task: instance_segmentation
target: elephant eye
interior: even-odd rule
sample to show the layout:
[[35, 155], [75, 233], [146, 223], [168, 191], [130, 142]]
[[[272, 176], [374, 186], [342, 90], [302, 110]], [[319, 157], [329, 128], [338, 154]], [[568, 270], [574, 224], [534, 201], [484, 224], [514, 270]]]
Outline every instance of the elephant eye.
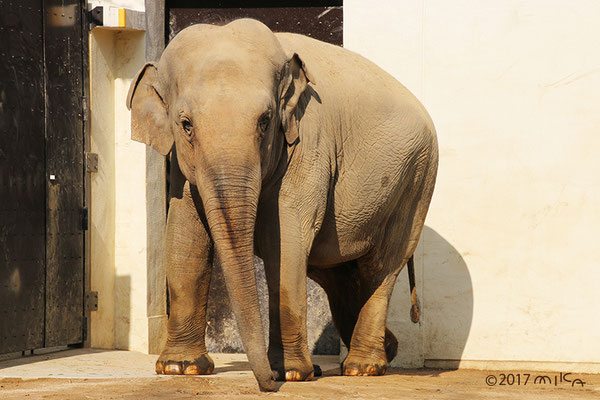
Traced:
[[261, 133], [267, 132], [266, 131], [272, 118], [272, 114], [271, 110], [267, 111], [261, 115], [258, 121], [258, 127]]
[[190, 121], [186, 120], [182, 120], [181, 125], [183, 129], [189, 137], [190, 136], [191, 136], [193, 131], [193, 127]]

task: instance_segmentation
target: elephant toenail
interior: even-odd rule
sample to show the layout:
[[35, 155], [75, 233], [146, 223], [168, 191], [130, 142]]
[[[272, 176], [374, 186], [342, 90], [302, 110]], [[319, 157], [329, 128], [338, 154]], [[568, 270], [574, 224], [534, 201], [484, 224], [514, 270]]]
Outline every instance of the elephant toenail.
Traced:
[[295, 381], [300, 380], [300, 377], [298, 372], [296, 371], [286, 371], [286, 381]]
[[164, 374], [164, 366], [162, 362], [158, 361], [157, 361], [155, 365], [155, 370], [156, 374]]
[[183, 372], [184, 375], [200, 375], [199, 367], [196, 365], [192, 364], [185, 367], [185, 368]]
[[183, 374], [186, 375], [208, 375], [212, 374], [213, 370], [210, 366], [204, 370], [202, 370], [199, 366], [194, 364], [190, 364], [184, 368]]
[[180, 364], [178, 363], [170, 363], [166, 365], [164, 369], [164, 373], [167, 375], [179, 375], [182, 373]]

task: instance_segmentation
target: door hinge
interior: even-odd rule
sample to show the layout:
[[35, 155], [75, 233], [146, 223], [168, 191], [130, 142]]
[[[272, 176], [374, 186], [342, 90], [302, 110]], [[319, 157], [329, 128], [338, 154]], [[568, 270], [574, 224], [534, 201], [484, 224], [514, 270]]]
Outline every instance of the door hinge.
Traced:
[[86, 171], [92, 173], [98, 172], [98, 154], [90, 152], [86, 152], [85, 155], [85, 159]]
[[81, 229], [85, 231], [87, 231], [89, 227], [88, 209], [89, 208], [85, 207], [81, 209]]
[[86, 293], [85, 299], [85, 303], [86, 311], [97, 311], [98, 309], [98, 292], [96, 291], [91, 291]]

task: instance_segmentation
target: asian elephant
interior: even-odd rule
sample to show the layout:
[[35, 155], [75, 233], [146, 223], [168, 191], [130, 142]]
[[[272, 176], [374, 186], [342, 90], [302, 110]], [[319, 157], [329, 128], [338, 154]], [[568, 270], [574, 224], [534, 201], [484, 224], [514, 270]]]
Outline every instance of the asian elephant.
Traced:
[[[308, 380], [314, 373], [306, 340], [306, 276], [321, 284], [328, 296], [334, 321], [349, 352], [341, 367], [344, 375], [382, 375], [397, 352], [397, 340], [386, 327], [388, 304], [397, 275], [415, 251], [433, 192], [438, 162], [437, 141], [433, 122], [420, 102], [401, 84], [371, 62], [351, 51], [297, 34], [275, 33], [258, 21], [243, 18], [223, 26], [195, 25], [181, 31], [167, 46], [158, 63], [147, 63], [132, 81], [126, 104], [132, 111], [132, 139], [148, 144], [164, 155], [176, 151], [171, 183], [171, 197], [167, 225], [166, 270], [171, 303], [167, 344], [156, 364], [158, 374], [209, 374], [214, 368], [204, 343], [207, 296], [213, 258], [221, 264], [229, 296], [245, 350], [261, 391], [275, 390], [274, 380]], [[269, 292], [269, 340], [267, 349], [260, 317], [252, 255], [256, 254], [264, 260]]]

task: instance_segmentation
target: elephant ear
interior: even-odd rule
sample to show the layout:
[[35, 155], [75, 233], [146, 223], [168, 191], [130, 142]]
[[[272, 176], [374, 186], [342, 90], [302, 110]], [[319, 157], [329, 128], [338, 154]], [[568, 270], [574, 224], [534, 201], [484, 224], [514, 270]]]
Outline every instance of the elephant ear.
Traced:
[[287, 144], [292, 145], [297, 141], [299, 134], [297, 120], [295, 114], [301, 95], [306, 89], [310, 81], [314, 84], [314, 80], [310, 75], [304, 63], [295, 52], [292, 57], [285, 63], [282, 72], [282, 77], [279, 90], [280, 100], [279, 104], [282, 128], [286, 138]]
[[161, 93], [160, 88], [157, 69], [154, 63], [146, 63], [140, 70], [132, 81], [128, 94], [126, 102], [127, 108], [131, 110], [131, 138], [136, 141], [148, 144], [163, 155], [167, 155], [172, 148], [174, 140], [168, 122], [167, 106]]

